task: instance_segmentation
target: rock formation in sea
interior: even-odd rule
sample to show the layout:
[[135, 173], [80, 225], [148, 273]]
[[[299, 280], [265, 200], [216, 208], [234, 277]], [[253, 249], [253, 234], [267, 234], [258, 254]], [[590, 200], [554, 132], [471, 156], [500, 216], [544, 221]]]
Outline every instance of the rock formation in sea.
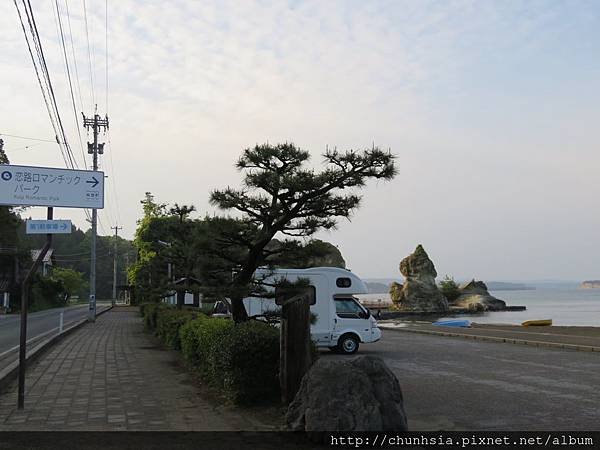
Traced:
[[474, 279], [458, 288], [460, 294], [457, 299], [452, 302], [452, 306], [464, 308], [475, 311], [494, 311], [503, 310], [507, 307], [504, 301], [494, 297], [489, 294], [486, 284], [482, 281], [476, 281]]
[[435, 279], [437, 275], [434, 264], [429, 258], [422, 245], [418, 245], [414, 252], [410, 255], [402, 260], [400, 264], [400, 271], [406, 280], [403, 285], [395, 283], [391, 286], [390, 293], [392, 300], [398, 309], [406, 311], [437, 312], [444, 312], [448, 311], [448, 302], [435, 283]]

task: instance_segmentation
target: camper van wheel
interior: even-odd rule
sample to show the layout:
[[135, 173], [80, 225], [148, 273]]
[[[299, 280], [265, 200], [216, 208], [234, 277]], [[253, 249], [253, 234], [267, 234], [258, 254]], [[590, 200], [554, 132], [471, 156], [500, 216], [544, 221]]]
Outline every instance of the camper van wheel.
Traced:
[[339, 352], [345, 354], [352, 354], [356, 353], [359, 347], [359, 343], [358, 339], [354, 336], [350, 334], [346, 334], [341, 337], [338, 342], [338, 346], [337, 347]]

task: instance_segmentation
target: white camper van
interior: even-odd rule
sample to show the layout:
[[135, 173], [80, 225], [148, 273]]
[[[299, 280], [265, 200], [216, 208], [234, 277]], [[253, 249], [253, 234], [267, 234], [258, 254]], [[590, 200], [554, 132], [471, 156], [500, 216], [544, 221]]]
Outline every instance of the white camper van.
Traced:
[[[305, 269], [258, 269], [255, 274], [256, 279], [264, 279], [267, 283], [283, 279], [293, 282], [301, 278], [310, 280], [310, 289], [314, 289], [312, 297], [314, 299], [309, 310], [316, 315], [316, 321], [311, 327], [312, 338], [319, 347], [326, 347], [347, 354], [352, 354], [357, 351], [360, 343], [369, 343], [378, 341], [382, 335], [376, 321], [367, 308], [363, 307], [353, 295], [369, 293], [365, 283], [356, 275], [345, 269], [330, 267], [318, 267]], [[276, 311], [280, 308], [273, 299], [250, 297], [243, 300], [249, 316], [254, 316]]]

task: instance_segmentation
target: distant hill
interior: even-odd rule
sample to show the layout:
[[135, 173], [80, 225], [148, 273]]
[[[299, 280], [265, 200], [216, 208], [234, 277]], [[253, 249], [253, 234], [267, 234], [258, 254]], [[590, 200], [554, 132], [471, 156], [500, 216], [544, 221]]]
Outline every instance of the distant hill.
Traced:
[[486, 281], [485, 283], [488, 289], [488, 290], [501, 291], [524, 290], [534, 290], [537, 288], [522, 283], [504, 282], [490, 281]]
[[[368, 279], [364, 280], [369, 290], [369, 293], [374, 294], [389, 293], [390, 284], [395, 281], [402, 284], [402, 280], [396, 279], [387, 279], [383, 278], [381, 279]], [[488, 290], [499, 291], [524, 290], [533, 290], [537, 288], [527, 285], [523, 283], [507, 282], [485, 281]], [[463, 284], [461, 281], [459, 284]]]
[[523, 282], [529, 286], [537, 288], [535, 289], [554, 290], [571, 290], [576, 289], [580, 286], [581, 282], [580, 281], [560, 280], [553, 280], [551, 279], [545, 280], [527, 280]]
[[579, 287], [583, 289], [599, 289], [600, 287], [600, 280], [586, 280], [581, 283]]
[[369, 293], [374, 294], [380, 294], [389, 293], [389, 288], [390, 290], [389, 284], [387, 284], [379, 282], [366, 282], [367, 287], [369, 291]]

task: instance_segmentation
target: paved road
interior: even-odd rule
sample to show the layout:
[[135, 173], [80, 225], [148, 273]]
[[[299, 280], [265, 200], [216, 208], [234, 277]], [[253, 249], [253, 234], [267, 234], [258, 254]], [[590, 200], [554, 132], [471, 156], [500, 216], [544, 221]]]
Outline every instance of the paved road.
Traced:
[[600, 328], [594, 327], [560, 326], [536, 327], [529, 327], [495, 324], [473, 324], [469, 328], [435, 326], [428, 322], [404, 321], [380, 321], [380, 326], [385, 329], [395, 329], [408, 332], [419, 332], [425, 334], [444, 335], [449, 336], [456, 335], [471, 336], [476, 339], [515, 342], [527, 343], [531, 345], [540, 345], [548, 347], [554, 347], [576, 349], [587, 351], [600, 351]]
[[[358, 354], [382, 356], [399, 379], [404, 395], [410, 430], [600, 430], [600, 354], [596, 353], [470, 340], [462, 338], [442, 337], [387, 330], [380, 342], [361, 346]], [[321, 357], [344, 357], [323, 353]]]
[[[28, 325], [27, 336], [28, 340], [49, 332], [53, 330], [58, 331], [60, 312], [64, 310], [64, 325], [79, 321], [87, 316], [88, 306], [84, 305], [76, 305], [65, 308], [56, 308], [37, 312], [29, 314], [27, 324]], [[20, 314], [10, 314], [8, 315], [0, 315], [0, 355], [19, 344], [20, 326]], [[97, 313], [108, 307], [111, 303], [98, 302], [97, 307]]]

